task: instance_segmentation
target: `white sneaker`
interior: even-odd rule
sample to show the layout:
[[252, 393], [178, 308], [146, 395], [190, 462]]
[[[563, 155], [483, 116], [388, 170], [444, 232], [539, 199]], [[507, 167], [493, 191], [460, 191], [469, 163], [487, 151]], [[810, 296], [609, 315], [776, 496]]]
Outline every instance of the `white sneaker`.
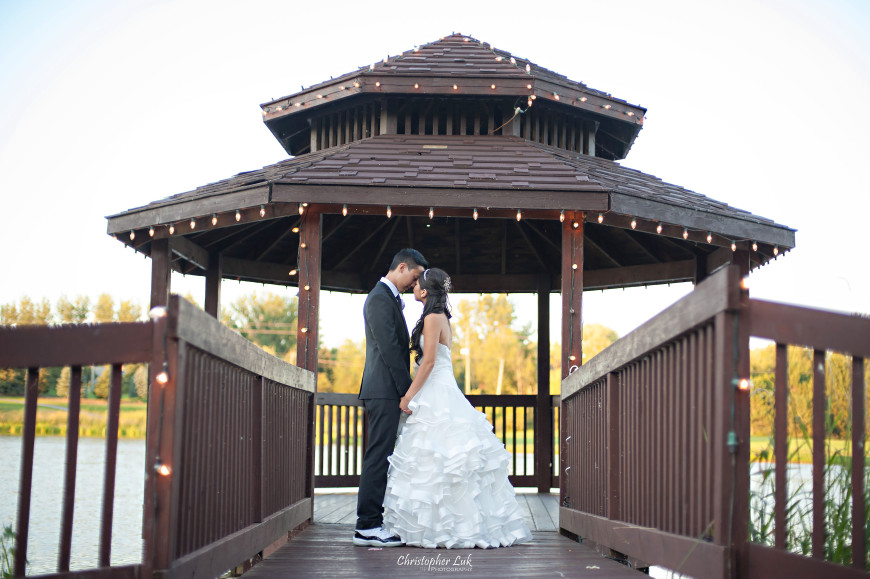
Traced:
[[362, 530], [355, 530], [353, 545], [358, 546], [391, 547], [401, 546], [403, 542], [398, 536], [394, 536], [381, 527]]

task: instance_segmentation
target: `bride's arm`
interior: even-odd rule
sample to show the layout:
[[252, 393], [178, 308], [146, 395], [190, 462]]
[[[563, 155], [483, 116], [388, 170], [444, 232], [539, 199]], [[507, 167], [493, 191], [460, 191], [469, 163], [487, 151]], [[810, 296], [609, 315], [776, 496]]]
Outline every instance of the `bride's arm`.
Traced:
[[433, 368], [440, 336], [441, 332], [441, 321], [439, 318], [443, 315], [435, 314], [429, 314], [424, 319], [423, 334], [424, 342], [422, 358], [413, 380], [407, 392], [400, 401], [400, 409], [407, 414], [411, 414], [408, 405], [427, 380]]

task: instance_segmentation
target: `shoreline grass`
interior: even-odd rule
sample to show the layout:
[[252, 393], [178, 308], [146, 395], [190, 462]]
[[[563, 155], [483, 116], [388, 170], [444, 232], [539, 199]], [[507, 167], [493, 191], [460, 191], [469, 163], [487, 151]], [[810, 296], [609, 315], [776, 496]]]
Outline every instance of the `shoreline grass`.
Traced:
[[[37, 420], [35, 430], [37, 436], [67, 436], [68, 402], [67, 398], [47, 397], [39, 397], [37, 401]], [[134, 399], [122, 399], [120, 408], [119, 438], [145, 439], [147, 414], [147, 403]], [[107, 400], [82, 399], [80, 407], [79, 430], [79, 437], [94, 437], [101, 438], [106, 436]], [[21, 435], [23, 429], [24, 397], [1, 397], [0, 402], [0, 435]]]

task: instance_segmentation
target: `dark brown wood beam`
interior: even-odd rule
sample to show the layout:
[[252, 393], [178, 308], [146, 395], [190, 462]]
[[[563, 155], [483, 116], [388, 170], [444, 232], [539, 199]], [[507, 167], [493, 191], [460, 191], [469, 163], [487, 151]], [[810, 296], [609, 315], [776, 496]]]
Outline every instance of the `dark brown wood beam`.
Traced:
[[460, 219], [456, 219], [454, 222], [455, 258], [455, 269], [454, 271], [455, 275], [461, 275], [461, 260], [462, 252]]
[[170, 262], [171, 252], [168, 239], [162, 239], [158, 240], [154, 240], [151, 245], [152, 271], [150, 308], [157, 306], [167, 306], [168, 304], [170, 289]]
[[[318, 211], [308, 210], [303, 217], [300, 229], [300, 243], [298, 275], [299, 283], [297, 338], [297, 366], [311, 371], [317, 375], [318, 351], [318, 328], [321, 281], [322, 215]], [[304, 242], [306, 248], [301, 247]]]
[[516, 227], [528, 246], [530, 250], [534, 255], [537, 260], [541, 266], [543, 272], [548, 272], [547, 266], [537, 249], [535, 245], [532, 243], [521, 222], [516, 222]]
[[658, 257], [648, 250], [646, 246], [637, 239], [634, 231], [630, 229], [625, 229], [627, 230], [622, 230], [628, 240], [629, 239], [630, 243], [648, 257], [655, 263], [660, 263], [661, 261]]
[[589, 246], [603, 255], [607, 261], [608, 261], [615, 267], [622, 267], [622, 264], [617, 260], [598, 243], [593, 239], [592, 235], [590, 235], [590, 231], [587, 230], [585, 233], [584, 243], [589, 245]]
[[401, 220], [400, 218], [396, 218], [392, 223], [390, 228], [370, 263], [368, 270], [370, 272], [374, 271], [379, 268], [379, 262], [384, 250], [392, 238]]
[[210, 260], [209, 253], [206, 249], [182, 236], [169, 238], [169, 245], [172, 253], [203, 270], [208, 269]]
[[162, 225], [155, 233], [155, 237], [164, 233], [166, 224], [186, 221], [195, 218], [228, 212], [234, 214], [236, 210], [255, 207], [258, 212], [260, 204], [269, 204], [269, 184], [262, 183], [248, 187], [242, 187], [226, 192], [198, 197], [189, 201], [169, 203], [157, 206], [150, 205], [137, 210], [108, 217], [107, 232], [110, 234]]
[[[315, 198], [319, 204], [335, 204], [339, 208], [351, 198], [355, 207], [373, 206], [379, 209], [391, 204], [394, 211], [402, 207], [424, 208], [424, 215], [430, 206], [439, 208], [439, 216], [469, 216], [473, 207], [511, 210], [515, 213], [517, 208], [556, 211], [569, 207], [591, 211], [608, 211], [610, 207], [610, 194], [598, 188], [580, 187], [573, 191], [557, 190], [533, 190], [511, 191], [509, 196], [504, 189], [415, 187], [416, 188], [349, 185], [312, 185], [276, 181], [273, 185], [272, 201], [290, 203], [309, 202]], [[329, 207], [328, 213], [337, 212]]]
[[376, 227], [362, 242], [358, 244], [350, 251], [345, 254], [340, 261], [332, 266], [333, 268], [337, 268], [344, 264], [347, 260], [363, 247], [383, 228], [390, 224], [390, 220], [386, 220]]
[[222, 255], [218, 253], [210, 255], [208, 267], [206, 269], [205, 297], [204, 308], [205, 312], [216, 318], [220, 317], [220, 301], [222, 274]]
[[562, 380], [568, 376], [571, 368], [582, 365], [582, 294], [584, 287], [583, 258], [584, 227], [585, 223], [582, 212], [571, 211], [567, 213], [562, 229], [561, 291], [562, 299], [562, 363], [561, 374]]
[[551, 283], [549, 276], [540, 274], [537, 278], [538, 315], [537, 326], [538, 341], [537, 352], [537, 387], [535, 407], [535, 447], [534, 451], [535, 461], [534, 471], [539, 493], [550, 493], [553, 453], [551, 424], [550, 377], [550, 355], [549, 302]]
[[552, 249], [558, 252], [561, 252], [561, 247], [551, 239], [547, 236], [535, 225], [527, 220], [526, 222], [526, 226], [541, 237]]

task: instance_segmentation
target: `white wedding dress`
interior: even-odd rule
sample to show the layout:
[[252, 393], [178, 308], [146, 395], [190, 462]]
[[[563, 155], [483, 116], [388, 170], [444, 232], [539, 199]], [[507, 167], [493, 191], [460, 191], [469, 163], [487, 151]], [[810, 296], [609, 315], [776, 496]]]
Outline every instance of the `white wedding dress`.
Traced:
[[384, 503], [384, 528], [393, 535], [398, 535], [407, 545], [431, 548], [484, 548], [506, 546], [531, 540], [531, 534], [508, 478], [510, 454], [495, 436], [485, 415], [471, 406], [455, 382], [449, 347], [439, 343], [434, 367], [429, 378], [410, 403], [411, 415], [403, 415], [395, 449], [391, 457]]

